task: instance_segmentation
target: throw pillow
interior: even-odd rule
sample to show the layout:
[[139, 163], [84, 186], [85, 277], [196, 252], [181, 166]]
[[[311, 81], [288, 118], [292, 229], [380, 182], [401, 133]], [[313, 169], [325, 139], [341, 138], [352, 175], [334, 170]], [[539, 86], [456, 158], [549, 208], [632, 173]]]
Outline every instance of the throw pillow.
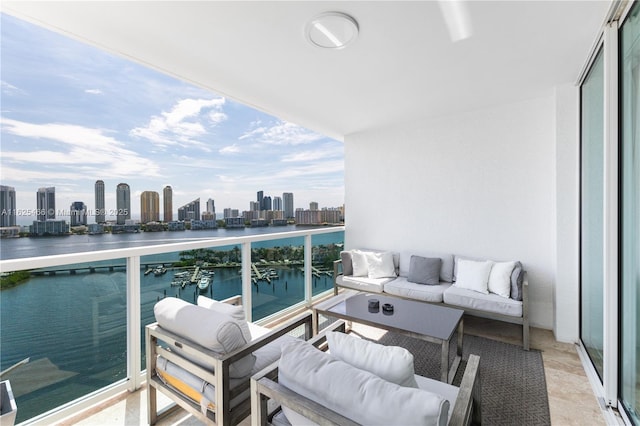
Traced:
[[486, 261], [476, 261], [459, 259], [457, 269], [456, 281], [454, 285], [457, 287], [471, 290], [486, 294], [488, 294], [488, 282], [493, 262], [488, 260]]
[[511, 276], [516, 263], [514, 260], [510, 262], [495, 262], [492, 266], [488, 282], [488, 289], [490, 293], [494, 293], [505, 298], [509, 298], [511, 293]]
[[511, 276], [511, 292], [510, 296], [512, 300], [522, 301], [523, 297], [522, 295], [523, 277], [523, 267], [521, 262], [517, 261]]
[[341, 251], [340, 254], [341, 259], [342, 263], [342, 267], [343, 275], [346, 276], [353, 275], [353, 270], [351, 252], [349, 251]]
[[351, 254], [352, 258], [353, 276], [358, 277], [368, 277], [368, 266], [366, 253], [359, 250], [353, 250]]
[[339, 332], [331, 332], [326, 335], [331, 355], [357, 368], [368, 371], [385, 380], [402, 386], [418, 388], [414, 375], [414, 357], [407, 349], [396, 346], [387, 346], [361, 339]]
[[396, 277], [394, 261], [393, 260], [393, 254], [390, 252], [366, 252], [366, 256], [368, 269], [368, 278], [383, 278]]
[[407, 281], [420, 284], [433, 285], [438, 285], [440, 281], [440, 273], [442, 262], [441, 258], [429, 258], [413, 255], [410, 260], [409, 275], [408, 273]]

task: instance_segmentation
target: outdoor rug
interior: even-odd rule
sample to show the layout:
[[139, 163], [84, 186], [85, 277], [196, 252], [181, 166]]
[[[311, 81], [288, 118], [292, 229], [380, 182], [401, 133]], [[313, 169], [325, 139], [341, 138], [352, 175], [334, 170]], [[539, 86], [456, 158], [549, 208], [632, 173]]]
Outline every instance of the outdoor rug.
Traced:
[[[542, 353], [536, 350], [524, 351], [521, 347], [471, 335], [464, 335], [462, 363], [454, 380], [454, 386], [460, 383], [469, 354], [480, 355], [480, 376], [481, 420], [483, 425], [551, 425]], [[413, 354], [416, 374], [439, 380], [440, 374], [440, 359], [441, 349], [439, 345], [404, 336], [393, 332], [388, 332], [377, 341], [385, 345], [401, 346], [407, 349]], [[450, 358], [453, 359], [455, 352], [455, 345], [451, 344]]]

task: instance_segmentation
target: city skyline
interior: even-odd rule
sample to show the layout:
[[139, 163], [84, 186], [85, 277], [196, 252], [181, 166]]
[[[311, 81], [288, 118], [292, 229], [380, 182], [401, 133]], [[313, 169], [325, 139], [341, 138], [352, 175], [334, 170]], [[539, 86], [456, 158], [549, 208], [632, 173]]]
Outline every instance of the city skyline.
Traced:
[[[55, 187], [57, 208], [66, 209], [75, 201], [83, 201], [89, 210], [96, 211], [94, 182], [104, 180], [105, 209], [116, 209], [116, 186], [123, 181], [131, 185], [131, 218], [140, 218], [140, 196], [143, 191], [163, 192], [163, 188], [171, 185], [174, 210], [198, 198], [215, 200], [219, 211], [228, 208], [247, 210], [257, 188], [269, 188], [269, 194], [279, 196], [287, 192], [296, 193], [296, 208], [316, 201], [325, 206], [336, 207], [344, 204], [344, 152], [342, 143], [223, 97], [1, 13], [2, 85], [0, 184], [16, 188], [16, 208], [27, 210], [37, 209], [34, 191], [41, 187]], [[36, 218], [17, 218], [23, 225]]]

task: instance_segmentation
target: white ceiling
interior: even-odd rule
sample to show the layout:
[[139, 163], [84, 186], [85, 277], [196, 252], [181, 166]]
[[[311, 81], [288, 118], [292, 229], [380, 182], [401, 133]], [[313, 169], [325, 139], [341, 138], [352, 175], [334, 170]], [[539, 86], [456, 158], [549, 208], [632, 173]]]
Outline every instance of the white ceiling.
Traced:
[[[610, 1], [472, 1], [467, 3], [473, 28], [472, 37], [455, 43], [451, 42], [437, 1], [260, 1], [256, 2], [182, 1], [2, 1], [3, 11], [108, 50], [282, 118], [339, 139], [354, 132], [428, 116], [438, 116], [547, 95], [556, 85], [575, 81], [609, 8]], [[310, 19], [325, 11], [341, 11], [353, 16], [361, 28], [356, 42], [342, 50], [328, 51], [312, 46], [305, 38], [304, 27]]]

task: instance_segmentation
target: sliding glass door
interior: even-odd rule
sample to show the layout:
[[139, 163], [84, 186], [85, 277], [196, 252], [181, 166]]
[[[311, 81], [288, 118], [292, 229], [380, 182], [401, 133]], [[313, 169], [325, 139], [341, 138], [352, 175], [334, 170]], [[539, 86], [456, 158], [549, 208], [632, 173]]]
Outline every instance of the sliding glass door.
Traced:
[[603, 247], [604, 175], [604, 71], [603, 51], [600, 51], [581, 87], [581, 190], [580, 195], [581, 223], [580, 246], [581, 306], [581, 340], [602, 380], [603, 374]]
[[640, 234], [640, 4], [636, 4], [627, 17], [620, 31], [620, 56], [621, 94], [620, 98], [621, 130], [621, 193], [620, 261], [621, 267], [621, 310], [620, 323], [621, 337], [620, 350], [621, 354], [620, 379], [621, 400], [632, 422], [640, 424]]

